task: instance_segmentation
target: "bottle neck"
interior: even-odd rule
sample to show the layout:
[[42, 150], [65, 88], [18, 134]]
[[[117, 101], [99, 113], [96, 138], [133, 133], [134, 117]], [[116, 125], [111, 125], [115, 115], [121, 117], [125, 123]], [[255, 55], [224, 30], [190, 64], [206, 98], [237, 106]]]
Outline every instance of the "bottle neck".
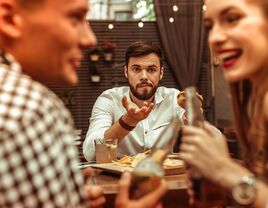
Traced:
[[163, 163], [167, 155], [171, 152], [178, 137], [180, 127], [181, 127], [181, 121], [174, 118], [162, 133], [155, 144], [154, 145], [152, 149], [151, 157], [154, 158], [155, 161], [161, 164]]
[[203, 116], [202, 107], [201, 103], [196, 94], [196, 89], [193, 87], [189, 87], [185, 89], [186, 101], [186, 115], [188, 123], [188, 125], [199, 127], [202, 127], [203, 125], [204, 118]]
[[151, 156], [157, 163], [162, 164], [164, 161], [166, 157], [169, 152], [169, 149], [167, 148], [165, 149], [153, 149], [151, 155]]

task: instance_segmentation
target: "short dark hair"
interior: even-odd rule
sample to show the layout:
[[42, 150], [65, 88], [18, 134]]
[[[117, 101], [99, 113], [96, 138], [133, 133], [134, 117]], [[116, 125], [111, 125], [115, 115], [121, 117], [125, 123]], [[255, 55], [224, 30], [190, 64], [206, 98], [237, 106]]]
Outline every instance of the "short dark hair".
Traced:
[[28, 9], [32, 9], [36, 7], [36, 6], [40, 6], [43, 2], [44, 3], [45, 0], [16, 0], [17, 3], [24, 8]]
[[162, 53], [161, 48], [157, 45], [149, 41], [137, 41], [133, 43], [127, 48], [125, 55], [125, 62], [126, 66], [128, 66], [129, 60], [132, 57], [138, 57], [150, 54], [151, 53], [152, 53], [156, 54], [159, 58], [160, 63], [160, 67], [162, 67]]

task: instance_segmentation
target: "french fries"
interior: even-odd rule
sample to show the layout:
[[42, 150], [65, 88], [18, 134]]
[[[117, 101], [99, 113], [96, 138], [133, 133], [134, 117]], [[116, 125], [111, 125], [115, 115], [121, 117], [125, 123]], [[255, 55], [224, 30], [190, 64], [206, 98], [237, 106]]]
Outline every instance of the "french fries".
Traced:
[[[135, 167], [137, 164], [151, 153], [151, 150], [146, 150], [146, 151], [142, 153], [138, 153], [137, 155], [131, 156], [125, 156], [120, 159], [116, 161], [112, 161], [113, 163], [117, 165], [126, 166]], [[166, 167], [172, 167], [179, 166], [183, 165], [183, 162], [181, 160], [175, 159], [171, 159], [167, 158], [164, 162], [163, 166]]]
[[132, 162], [135, 156], [125, 156], [120, 159], [116, 161], [116, 163], [130, 165]]

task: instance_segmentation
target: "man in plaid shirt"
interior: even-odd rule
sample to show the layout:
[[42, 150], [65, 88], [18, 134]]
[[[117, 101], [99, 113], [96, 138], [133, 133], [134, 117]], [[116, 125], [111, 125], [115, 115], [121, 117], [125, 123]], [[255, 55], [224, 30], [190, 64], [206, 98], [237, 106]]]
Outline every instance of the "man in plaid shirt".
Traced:
[[[51, 83], [72, 86], [78, 82], [76, 71], [80, 67], [82, 56], [82, 48], [96, 45], [96, 39], [85, 18], [88, 9], [87, 0], [0, 0], [0, 207], [84, 207], [89, 204], [92, 208], [102, 206], [105, 200], [101, 189], [97, 187], [84, 186], [84, 178], [77, 168], [78, 164], [76, 150], [72, 143], [74, 132], [73, 122], [68, 111], [58, 97], [44, 85]], [[164, 185], [158, 189], [146, 198], [136, 201], [131, 201], [126, 194], [130, 183], [129, 176], [125, 175], [120, 182], [117, 207], [152, 207], [157, 205], [159, 200], [166, 190]]]

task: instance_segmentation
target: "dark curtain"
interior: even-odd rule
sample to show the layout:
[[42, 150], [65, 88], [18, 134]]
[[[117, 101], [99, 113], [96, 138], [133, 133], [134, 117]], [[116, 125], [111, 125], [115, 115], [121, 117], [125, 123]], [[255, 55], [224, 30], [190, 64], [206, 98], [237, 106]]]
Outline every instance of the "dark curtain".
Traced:
[[[205, 31], [203, 25], [203, 0], [154, 0], [154, 6], [157, 23], [161, 41], [164, 52], [171, 71], [173, 71], [173, 73], [177, 82], [182, 89], [190, 85], [198, 86], [199, 77], [202, 65], [202, 56], [206, 39]], [[176, 13], [173, 10], [173, 5], [177, 5], [179, 9]], [[170, 16], [174, 18], [174, 22], [172, 24], [169, 20]]]

